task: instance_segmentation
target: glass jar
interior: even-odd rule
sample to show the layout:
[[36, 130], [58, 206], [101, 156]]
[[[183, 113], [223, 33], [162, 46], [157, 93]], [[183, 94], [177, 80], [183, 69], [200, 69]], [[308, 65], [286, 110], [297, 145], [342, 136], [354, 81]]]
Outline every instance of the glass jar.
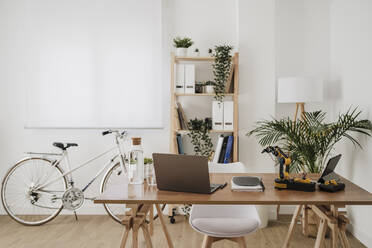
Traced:
[[132, 184], [143, 184], [144, 180], [144, 163], [143, 150], [141, 144], [141, 138], [132, 138], [131, 149], [130, 147], [129, 156], [129, 183]]

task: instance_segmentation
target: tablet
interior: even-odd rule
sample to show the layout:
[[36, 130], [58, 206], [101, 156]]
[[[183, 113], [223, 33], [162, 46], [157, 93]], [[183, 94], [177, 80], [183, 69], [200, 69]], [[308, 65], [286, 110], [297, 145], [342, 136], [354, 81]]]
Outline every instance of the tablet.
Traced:
[[319, 178], [318, 182], [322, 183], [327, 180], [330, 180], [327, 178], [335, 179], [337, 178], [330, 178], [333, 176], [339, 178], [335, 175], [331, 175], [334, 174], [334, 170], [340, 159], [342, 155], [340, 154], [336, 156], [331, 158], [328, 162], [327, 165], [324, 170], [320, 178]]

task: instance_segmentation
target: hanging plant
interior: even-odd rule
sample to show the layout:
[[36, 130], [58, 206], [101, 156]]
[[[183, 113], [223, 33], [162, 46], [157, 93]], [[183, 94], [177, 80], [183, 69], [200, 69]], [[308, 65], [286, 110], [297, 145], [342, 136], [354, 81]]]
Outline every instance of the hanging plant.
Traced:
[[191, 138], [191, 142], [194, 147], [195, 156], [196, 155], [206, 156], [206, 157], [210, 158], [213, 152], [213, 144], [209, 135], [208, 132], [211, 128], [210, 122], [210, 118], [206, 118], [205, 120], [195, 118], [194, 120], [189, 120], [190, 133], [186, 134]]
[[222, 101], [225, 95], [225, 89], [227, 80], [229, 76], [231, 64], [232, 57], [231, 54], [233, 47], [228, 45], [222, 45], [220, 46], [215, 46], [214, 53], [215, 60], [213, 64], [214, 82], [215, 82], [214, 86], [215, 96], [214, 98], [219, 101]]

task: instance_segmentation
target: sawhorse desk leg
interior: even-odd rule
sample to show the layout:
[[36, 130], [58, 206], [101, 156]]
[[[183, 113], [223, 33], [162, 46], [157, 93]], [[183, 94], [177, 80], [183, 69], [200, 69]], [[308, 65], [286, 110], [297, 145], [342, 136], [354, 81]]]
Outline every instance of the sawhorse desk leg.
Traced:
[[[307, 206], [319, 217], [320, 221], [314, 248], [319, 248], [324, 246], [324, 241], [326, 232], [328, 226], [331, 230], [331, 247], [334, 248], [338, 247], [338, 241], [340, 236], [340, 241], [342, 245], [346, 248], [350, 247], [346, 234], [346, 226], [349, 222], [348, 218], [345, 216], [346, 212], [341, 212], [337, 209], [345, 206], [330, 205], [332, 206], [316, 205]], [[298, 217], [302, 208], [303, 210], [303, 205], [297, 206], [294, 214], [284, 243], [283, 248], [289, 247], [290, 240], [292, 236]], [[307, 212], [302, 214], [307, 218]], [[303, 229], [303, 231], [306, 235], [307, 230]], [[306, 224], [307, 220], [304, 224]]]
[[121, 243], [120, 248], [125, 248], [128, 238], [130, 230], [132, 233], [132, 248], [138, 248], [138, 231], [140, 228], [143, 230], [143, 234], [145, 239], [147, 248], [153, 248], [150, 235], [148, 228], [148, 226], [146, 223], [146, 217], [152, 205], [148, 204], [144, 204], [136, 205], [131, 204], [126, 206], [132, 209], [126, 212], [122, 222], [125, 226], [125, 231], [123, 235]]

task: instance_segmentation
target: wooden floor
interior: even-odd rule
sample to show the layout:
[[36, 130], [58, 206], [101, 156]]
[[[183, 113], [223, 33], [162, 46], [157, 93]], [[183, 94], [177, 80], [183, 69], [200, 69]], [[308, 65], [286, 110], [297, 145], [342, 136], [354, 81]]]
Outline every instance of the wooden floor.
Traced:
[[[113, 221], [107, 216], [79, 216], [79, 221], [75, 221], [74, 216], [60, 216], [51, 222], [42, 226], [34, 227], [29, 227], [23, 226], [13, 221], [7, 216], [0, 216], [0, 248], [41, 248], [48, 247], [61, 248], [65, 247], [72, 248], [118, 248], [120, 243], [120, 238], [123, 231], [123, 226]], [[282, 216], [280, 221], [270, 222], [268, 227], [246, 237], [247, 246], [253, 248], [271, 248], [280, 247], [286, 234], [289, 223], [290, 216]], [[203, 236], [192, 229], [182, 216], [177, 216], [177, 223], [168, 225], [169, 230], [176, 248], [181, 248], [200, 247], [201, 245]], [[294, 234], [291, 247], [313, 247], [315, 239], [302, 237], [300, 226], [298, 225]], [[158, 219], [156, 220], [153, 242], [155, 248], [160, 248], [167, 247]], [[228, 241], [220, 241], [214, 244], [213, 248], [232, 247], [238, 247], [235, 243]], [[365, 247], [356, 239], [350, 235], [349, 236], [350, 243], [352, 248]], [[140, 247], [145, 247], [142, 234], [140, 232]], [[330, 247], [328, 243], [326, 247]]]

